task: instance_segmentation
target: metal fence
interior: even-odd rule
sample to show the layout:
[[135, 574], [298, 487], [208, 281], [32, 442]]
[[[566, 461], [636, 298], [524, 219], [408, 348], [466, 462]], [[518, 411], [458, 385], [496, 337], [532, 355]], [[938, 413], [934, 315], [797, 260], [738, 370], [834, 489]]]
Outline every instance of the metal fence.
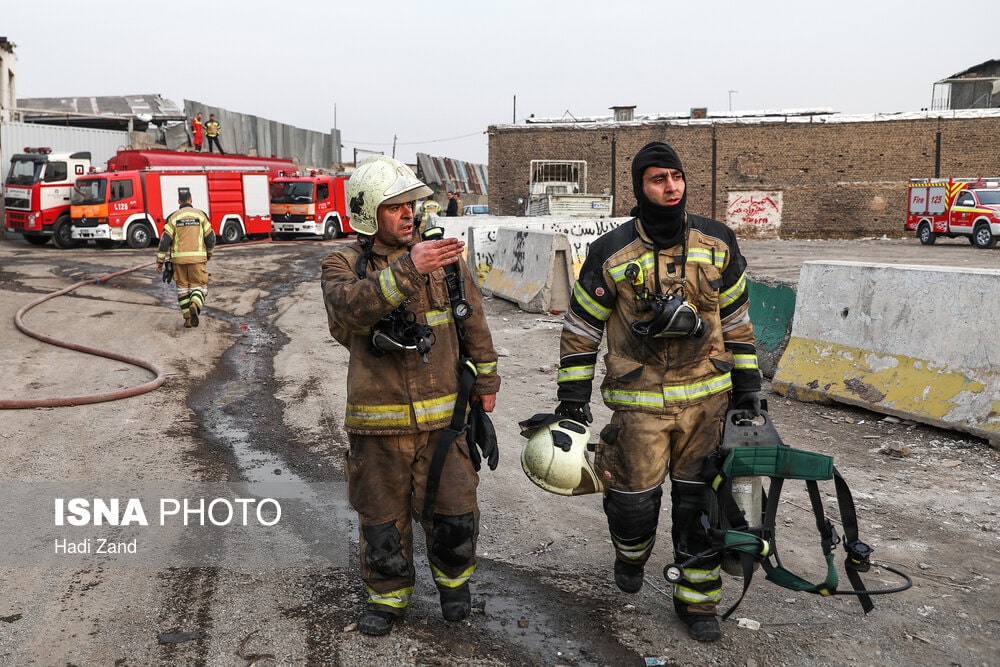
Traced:
[[67, 152], [90, 151], [92, 164], [102, 170], [108, 159], [116, 154], [120, 148], [127, 148], [129, 144], [129, 133], [125, 131], [117, 131], [87, 128], [54, 126], [19, 122], [2, 122], [0, 126], [0, 165], [2, 172], [0, 182], [4, 182], [10, 166], [10, 159], [14, 154], [22, 153], [25, 147], [49, 147], [54, 152]]
[[[184, 99], [184, 112], [188, 119], [186, 126], [190, 130], [190, 120], [199, 112], [203, 113], [202, 121], [206, 122], [210, 114], [214, 114], [221, 125], [220, 142], [222, 149], [229, 152], [247, 155], [271, 156], [295, 159], [301, 167], [336, 169], [342, 161], [340, 131], [334, 128], [328, 133], [304, 129], [251, 115], [233, 112], [196, 101]], [[207, 142], [202, 150], [208, 150]]]

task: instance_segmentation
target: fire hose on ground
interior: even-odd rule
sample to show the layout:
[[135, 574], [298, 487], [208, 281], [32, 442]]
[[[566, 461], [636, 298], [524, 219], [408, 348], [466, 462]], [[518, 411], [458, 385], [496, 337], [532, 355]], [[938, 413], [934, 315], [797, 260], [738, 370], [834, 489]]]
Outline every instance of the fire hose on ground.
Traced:
[[147, 262], [124, 270], [79, 282], [34, 300], [20, 309], [15, 316], [15, 325], [24, 334], [43, 342], [60, 347], [118, 361], [148, 370], [155, 375], [154, 380], [132, 387], [115, 391], [77, 396], [31, 399], [0, 399], [0, 409], [22, 409], [46, 407], [65, 407], [111, 401], [135, 396], [149, 392], [161, 386], [166, 378], [163, 370], [155, 364], [138, 358], [67, 341], [60, 340], [28, 328], [23, 321], [23, 316], [34, 307], [48, 300], [68, 293], [86, 285], [102, 283], [122, 275], [151, 266], [154, 262]]

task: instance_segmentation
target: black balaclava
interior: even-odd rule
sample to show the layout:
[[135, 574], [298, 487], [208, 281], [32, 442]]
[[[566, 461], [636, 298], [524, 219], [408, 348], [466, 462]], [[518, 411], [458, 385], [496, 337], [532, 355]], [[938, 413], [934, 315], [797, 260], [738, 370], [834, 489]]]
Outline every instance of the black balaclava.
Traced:
[[672, 206], [663, 206], [654, 203], [647, 198], [643, 191], [643, 174], [646, 168], [651, 166], [675, 169], [683, 173], [683, 168], [680, 160], [675, 151], [667, 143], [655, 141], [647, 144], [638, 151], [633, 159], [631, 169], [633, 189], [638, 205], [629, 213], [642, 219], [644, 230], [658, 247], [665, 248], [675, 245], [681, 241], [684, 235], [686, 190], [679, 203]]

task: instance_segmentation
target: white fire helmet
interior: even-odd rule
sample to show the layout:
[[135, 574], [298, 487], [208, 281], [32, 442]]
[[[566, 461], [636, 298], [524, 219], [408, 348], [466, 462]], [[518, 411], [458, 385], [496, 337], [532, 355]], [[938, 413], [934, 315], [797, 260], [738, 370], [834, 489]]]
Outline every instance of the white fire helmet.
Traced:
[[530, 480], [544, 490], [560, 495], [571, 496], [602, 492], [603, 484], [590, 463], [587, 454], [590, 431], [584, 424], [554, 415], [539, 414], [522, 423], [522, 435], [529, 438], [521, 453], [522, 468]]
[[403, 163], [387, 156], [380, 155], [365, 159], [358, 166], [349, 180], [346, 193], [351, 220], [351, 225], [360, 235], [374, 235], [378, 229], [377, 210], [380, 205], [410, 202], [432, 195], [434, 191], [419, 180], [411, 169]]

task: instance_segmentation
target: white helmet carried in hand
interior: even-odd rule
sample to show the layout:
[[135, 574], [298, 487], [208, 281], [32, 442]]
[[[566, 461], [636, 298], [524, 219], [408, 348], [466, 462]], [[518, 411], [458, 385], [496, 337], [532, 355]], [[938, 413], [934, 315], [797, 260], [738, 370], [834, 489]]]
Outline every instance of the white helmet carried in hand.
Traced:
[[530, 419], [520, 423], [523, 436], [528, 438], [528, 442], [522, 450], [521, 457], [522, 468], [530, 480], [544, 490], [560, 495], [571, 496], [602, 492], [603, 484], [590, 463], [587, 454], [590, 431], [584, 424], [557, 415], [537, 414]]
[[371, 236], [377, 232], [377, 210], [380, 205], [410, 202], [432, 195], [434, 191], [419, 180], [411, 169], [403, 163], [387, 156], [381, 155], [365, 159], [358, 166], [349, 180], [346, 193], [351, 219], [351, 226], [360, 234]]

